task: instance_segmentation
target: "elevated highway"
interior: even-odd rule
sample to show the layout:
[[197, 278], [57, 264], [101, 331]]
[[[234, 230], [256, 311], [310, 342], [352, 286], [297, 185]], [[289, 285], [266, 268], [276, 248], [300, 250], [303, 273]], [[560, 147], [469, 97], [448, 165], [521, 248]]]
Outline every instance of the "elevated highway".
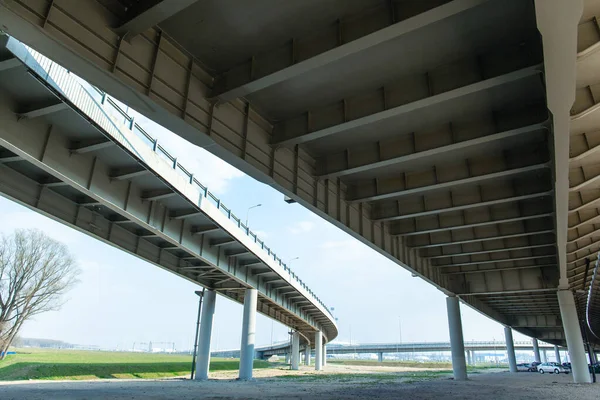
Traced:
[[598, 0], [375, 0], [279, 2], [138, 0], [31, 1], [1, 0], [0, 27], [192, 143], [203, 147], [255, 178], [270, 185], [447, 294], [451, 342], [455, 344], [455, 378], [466, 378], [459, 301], [506, 325], [506, 343], [512, 343], [512, 329], [570, 349], [575, 382], [589, 382], [584, 344], [598, 347], [598, 299], [587, 259], [597, 253], [597, 172], [595, 132], [597, 77], [595, 63], [598, 40]]
[[[372, 343], [344, 344], [332, 343], [327, 346], [327, 355], [356, 354], [377, 354], [381, 360], [383, 354], [412, 353], [443, 352], [451, 352], [451, 346], [450, 342], [427, 342], [405, 343]], [[505, 342], [483, 341], [464, 341], [465, 352], [484, 351], [506, 351], [507, 347]], [[256, 347], [257, 358], [267, 358], [274, 355], [282, 356], [291, 352], [289, 341], [275, 344], [271, 346]], [[534, 351], [536, 348], [531, 341], [514, 341], [514, 349], [524, 351]], [[239, 357], [239, 350], [221, 350], [210, 352], [213, 357]], [[540, 343], [537, 348], [537, 352], [542, 351], [555, 350], [555, 345]], [[473, 357], [471, 353], [468, 357]]]
[[97, 90], [55, 63], [12, 38], [0, 35], [0, 121], [0, 194], [67, 225], [191, 281], [205, 287], [199, 354], [198, 374], [208, 374], [209, 347], [216, 293], [244, 305], [242, 361], [249, 360], [249, 370], [241, 369], [240, 374], [251, 374], [255, 329], [254, 322], [256, 310], [294, 329], [300, 344], [316, 347], [319, 355], [323, 345], [337, 336], [337, 327], [331, 312], [309, 287], [282, 262], [278, 256], [213, 195], [171, 154], [136, 122], [108, 94]]

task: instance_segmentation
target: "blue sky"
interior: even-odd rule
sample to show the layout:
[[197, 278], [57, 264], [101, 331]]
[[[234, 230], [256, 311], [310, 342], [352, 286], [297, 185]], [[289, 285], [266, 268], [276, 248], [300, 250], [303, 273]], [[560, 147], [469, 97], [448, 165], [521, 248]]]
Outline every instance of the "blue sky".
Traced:
[[[448, 340], [445, 296], [435, 288], [369, 248], [297, 204], [287, 204], [279, 192], [247, 176], [202, 149], [190, 144], [141, 116], [135, 118], [191, 171], [237, 215], [245, 219], [247, 208], [261, 202], [262, 206], [250, 210], [249, 225], [285, 261], [299, 257], [290, 263], [292, 268], [328, 306], [334, 308], [340, 331], [338, 342], [396, 342], [401, 337], [404, 342]], [[174, 342], [177, 349], [187, 349], [192, 345], [197, 309], [197, 297], [194, 293], [199, 287], [173, 274], [40, 215], [7, 199], [0, 197], [2, 221], [0, 232], [8, 233], [20, 227], [41, 229], [66, 243], [75, 255], [82, 270], [79, 284], [68, 294], [68, 300], [61, 310], [40, 315], [23, 327], [22, 336], [64, 340], [73, 343], [125, 349], [142, 342]], [[239, 348], [242, 316], [242, 306], [219, 296], [217, 300], [212, 343], [213, 350]], [[503, 327], [463, 305], [462, 310], [465, 340], [504, 340]], [[260, 315], [257, 321], [257, 345], [287, 339], [287, 328]], [[515, 340], [528, 339], [515, 332]]]

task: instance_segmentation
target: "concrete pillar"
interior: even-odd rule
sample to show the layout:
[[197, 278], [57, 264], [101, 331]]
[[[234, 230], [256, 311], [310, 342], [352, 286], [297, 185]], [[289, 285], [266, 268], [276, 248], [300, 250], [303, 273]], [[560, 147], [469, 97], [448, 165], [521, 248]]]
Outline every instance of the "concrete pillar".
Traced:
[[467, 358], [467, 364], [469, 365], [473, 365], [473, 361], [472, 352], [471, 350], [467, 350], [466, 352]]
[[559, 348], [556, 344], [554, 347], [555, 355], [556, 362], [560, 364], [562, 363], [561, 360]]
[[540, 352], [539, 347], [538, 341], [536, 338], [532, 338], [533, 351], [535, 360], [537, 362], [541, 362]]
[[323, 339], [322, 332], [318, 330], [315, 334], [315, 370], [320, 371], [322, 368], [322, 363]]
[[246, 289], [245, 293], [243, 309], [242, 335], [241, 338], [240, 362], [239, 379], [242, 380], [252, 380], [254, 355], [256, 322], [257, 302], [257, 289]]
[[300, 336], [298, 332], [294, 332], [292, 335], [291, 364], [291, 369], [294, 370], [298, 370], [299, 368], [300, 354], [299, 350]]
[[505, 325], [504, 329], [507, 352], [509, 364], [509, 368], [510, 372], [517, 372], [516, 360], [514, 346], [512, 331], [511, 327]]
[[472, 350], [470, 351], [471, 355], [471, 359], [472, 365], [475, 365], [477, 363], [476, 360], [475, 350]]
[[381, 363], [383, 362], [383, 353], [381, 352], [379, 353], [378, 354], [378, 362]]
[[547, 361], [547, 356], [546, 349], [542, 349], [542, 362], [546, 363]]
[[456, 296], [447, 297], [447, 308], [449, 328], [453, 371], [455, 380], [466, 380], [467, 378], [463, 336], [459, 300]]
[[322, 366], [325, 367], [327, 363], [327, 355], [326, 344], [323, 344], [322, 359]]
[[304, 363], [306, 366], [310, 365], [311, 349], [310, 345], [307, 344], [305, 348]]
[[570, 290], [558, 290], [558, 298], [562, 321], [564, 329], [571, 364], [573, 379], [575, 383], [591, 383], [591, 380], [585, 353], [582, 336], [573, 294]]
[[210, 360], [210, 349], [212, 328], [216, 299], [216, 292], [213, 290], [205, 290], [203, 294], [200, 327], [198, 341], [195, 380], [207, 380], [208, 376]]

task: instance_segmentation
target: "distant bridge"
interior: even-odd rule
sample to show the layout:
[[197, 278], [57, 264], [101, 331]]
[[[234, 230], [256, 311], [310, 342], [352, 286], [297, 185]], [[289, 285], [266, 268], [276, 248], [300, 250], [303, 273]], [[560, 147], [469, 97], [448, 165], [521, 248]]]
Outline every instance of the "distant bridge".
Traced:
[[[382, 355], [387, 353], [434, 352], [449, 352], [451, 348], [450, 342], [425, 342], [405, 343], [381, 343], [349, 344], [328, 344], [326, 348], [327, 355], [356, 354], [360, 353], [367, 354], [378, 354], [379, 358], [382, 359]], [[465, 351], [506, 351], [506, 343], [502, 341], [465, 341]], [[274, 355], [286, 355], [290, 350], [290, 343], [286, 341], [267, 346], [260, 347], [256, 348], [256, 358], [267, 358]], [[237, 358], [240, 354], [239, 350], [223, 350], [211, 352], [211, 356], [216, 357], [232, 357]], [[514, 350], [533, 351], [533, 345], [531, 341], [514, 341]], [[539, 347], [542, 351], [549, 350], [553, 350], [555, 346], [540, 342]]]

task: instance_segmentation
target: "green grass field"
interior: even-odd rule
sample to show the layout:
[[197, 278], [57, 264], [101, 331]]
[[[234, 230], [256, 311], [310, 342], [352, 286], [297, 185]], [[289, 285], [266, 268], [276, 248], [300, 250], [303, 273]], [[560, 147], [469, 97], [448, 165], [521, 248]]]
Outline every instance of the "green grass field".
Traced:
[[[57, 350], [28, 349], [17, 349], [17, 355], [8, 355], [4, 361], [0, 361], [0, 380], [17, 380], [40, 379], [52, 380], [71, 379], [97, 379], [156, 378], [182, 376], [189, 376], [192, 357], [187, 355], [151, 354], [143, 353]], [[222, 359], [211, 359], [210, 370], [214, 371], [239, 370], [239, 359]], [[254, 360], [254, 368], [266, 368], [272, 366], [267, 361]]]

